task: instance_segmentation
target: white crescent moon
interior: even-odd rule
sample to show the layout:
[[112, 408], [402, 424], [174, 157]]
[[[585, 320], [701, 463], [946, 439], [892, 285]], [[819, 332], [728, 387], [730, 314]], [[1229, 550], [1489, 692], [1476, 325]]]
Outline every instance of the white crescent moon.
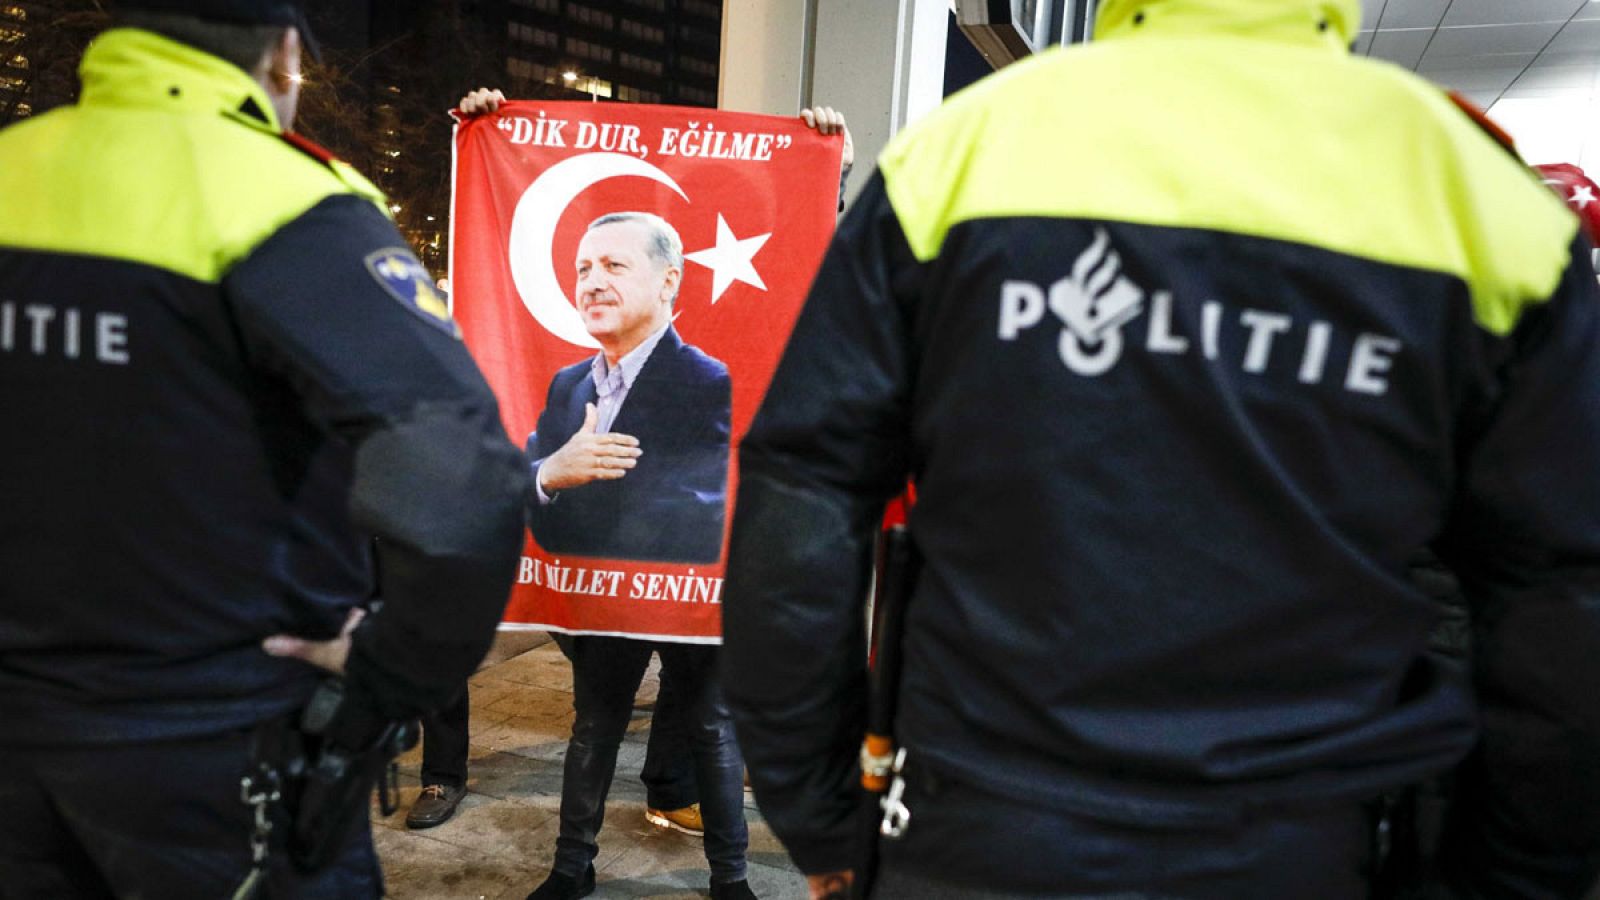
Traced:
[[553, 265], [552, 249], [557, 223], [575, 198], [590, 186], [609, 178], [631, 176], [648, 178], [669, 187], [687, 202], [687, 196], [669, 175], [650, 163], [625, 154], [599, 152], [569, 157], [546, 170], [528, 186], [515, 208], [509, 240], [508, 257], [514, 284], [526, 308], [543, 328], [565, 342], [594, 350], [600, 346], [588, 333], [573, 302], [564, 294]]

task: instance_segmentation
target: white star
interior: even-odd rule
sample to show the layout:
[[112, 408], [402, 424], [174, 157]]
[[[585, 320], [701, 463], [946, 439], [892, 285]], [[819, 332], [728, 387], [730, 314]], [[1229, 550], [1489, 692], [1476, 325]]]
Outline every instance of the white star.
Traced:
[[1580, 209], [1586, 208], [1590, 203], [1594, 203], [1597, 199], [1594, 194], [1593, 189], [1587, 186], [1575, 186], [1569, 201], [1574, 204]]
[[752, 263], [753, 258], [771, 236], [770, 233], [744, 239], [737, 239], [720, 212], [717, 221], [717, 233], [716, 244], [713, 248], [686, 254], [687, 259], [712, 270], [714, 277], [712, 303], [716, 303], [727, 289], [736, 281], [744, 282], [764, 291], [766, 287]]

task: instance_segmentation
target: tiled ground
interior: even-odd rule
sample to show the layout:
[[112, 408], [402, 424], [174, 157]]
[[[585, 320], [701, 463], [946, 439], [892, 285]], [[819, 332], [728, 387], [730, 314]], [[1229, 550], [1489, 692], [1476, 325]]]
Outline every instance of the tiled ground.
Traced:
[[[392, 818], [374, 818], [375, 839], [386, 870], [389, 896], [395, 900], [520, 900], [543, 879], [553, 855], [563, 755], [571, 723], [571, 671], [555, 646], [548, 643], [482, 669], [471, 680], [471, 743], [469, 793], [454, 819], [425, 832], [404, 829], [404, 814], [419, 789], [420, 749], [401, 758], [402, 807]], [[596, 898], [696, 898], [706, 896], [708, 875], [699, 840], [650, 826], [643, 820], [644, 790], [639, 778], [649, 714], [637, 714], [620, 752], [598, 859]], [[747, 817], [750, 823], [750, 884], [763, 900], [804, 898], [805, 884], [747, 796]], [[653, 701], [658, 679], [653, 665], [641, 690], [640, 703]]]

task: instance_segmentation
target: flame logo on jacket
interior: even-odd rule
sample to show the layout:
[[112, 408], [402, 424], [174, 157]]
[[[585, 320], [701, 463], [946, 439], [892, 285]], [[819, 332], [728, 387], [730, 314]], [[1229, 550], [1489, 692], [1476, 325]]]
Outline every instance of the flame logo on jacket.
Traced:
[[1142, 312], [1144, 292], [1123, 275], [1120, 257], [1110, 246], [1109, 235], [1102, 229], [1096, 229], [1093, 242], [1075, 262], [1070, 275], [1051, 286], [1048, 299], [1049, 308], [1063, 323], [1058, 349], [1064, 363], [1079, 375], [1099, 375], [1114, 366], [1121, 356], [1124, 344], [1121, 326]]

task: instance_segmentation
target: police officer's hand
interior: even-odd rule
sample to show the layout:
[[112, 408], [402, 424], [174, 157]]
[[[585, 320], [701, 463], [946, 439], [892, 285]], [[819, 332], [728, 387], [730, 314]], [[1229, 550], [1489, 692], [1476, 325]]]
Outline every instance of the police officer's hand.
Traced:
[[852, 871], [807, 875], [810, 900], [845, 900], [849, 897], [854, 875]]
[[596, 433], [598, 413], [595, 404], [586, 404], [585, 419], [582, 426], [565, 445], [545, 459], [538, 472], [539, 487], [548, 494], [602, 480], [619, 480], [633, 469], [642, 453], [638, 438], [624, 433]]
[[297, 658], [337, 675], [342, 675], [351, 648], [351, 634], [365, 616], [365, 610], [356, 608], [351, 610], [338, 636], [330, 640], [316, 641], [285, 634], [275, 635], [264, 640], [262, 646], [265, 652], [272, 656]]
[[824, 136], [842, 132], [843, 138], [842, 166], [847, 170], [853, 166], [853, 141], [843, 113], [826, 106], [818, 106], [802, 110], [800, 115], [808, 127], [814, 128]]
[[471, 92], [462, 98], [458, 105], [459, 111], [468, 116], [494, 113], [506, 99], [503, 93], [497, 89], [481, 88]]

